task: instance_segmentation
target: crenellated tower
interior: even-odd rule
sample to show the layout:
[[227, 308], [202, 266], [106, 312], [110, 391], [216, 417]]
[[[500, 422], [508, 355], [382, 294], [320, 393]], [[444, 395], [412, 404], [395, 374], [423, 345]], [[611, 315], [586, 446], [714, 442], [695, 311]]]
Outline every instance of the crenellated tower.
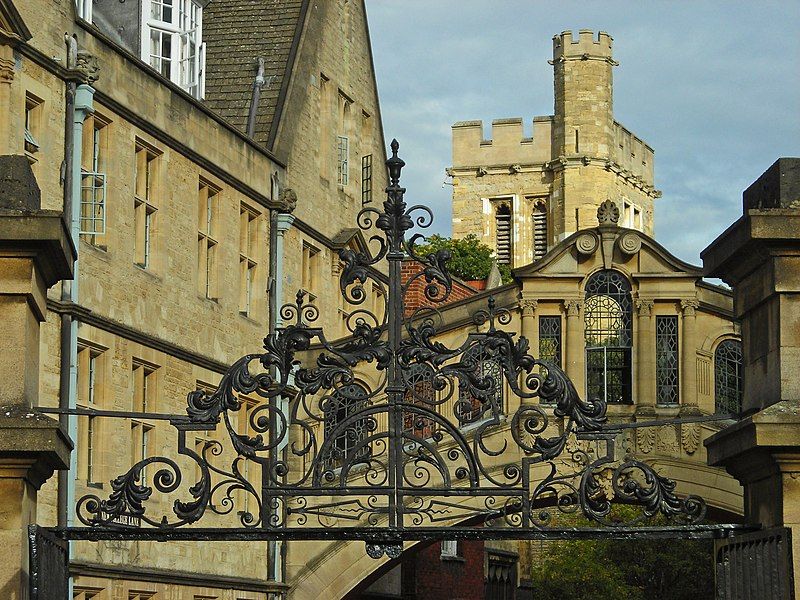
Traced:
[[534, 117], [530, 137], [525, 136], [522, 118], [499, 119], [492, 122], [491, 139], [484, 139], [481, 121], [463, 121], [453, 125], [453, 165], [448, 171], [453, 177], [453, 233], [457, 238], [480, 230], [482, 241], [496, 249], [498, 258], [518, 267], [540, 258], [544, 252], [577, 230], [597, 226], [597, 209], [607, 198], [617, 203], [621, 214], [621, 224], [652, 236], [654, 200], [661, 195], [653, 186], [653, 149], [615, 120], [613, 112], [613, 40], [609, 33], [580, 30], [576, 36], [568, 30], [553, 37], [554, 112], [552, 116]]

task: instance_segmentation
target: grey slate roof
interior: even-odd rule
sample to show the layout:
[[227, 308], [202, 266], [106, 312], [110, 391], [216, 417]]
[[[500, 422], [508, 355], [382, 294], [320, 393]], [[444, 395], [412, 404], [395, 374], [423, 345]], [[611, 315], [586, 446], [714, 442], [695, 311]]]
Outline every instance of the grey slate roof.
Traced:
[[203, 12], [203, 35], [206, 45], [205, 101], [208, 106], [236, 128], [246, 133], [247, 120], [257, 68], [257, 58], [265, 58], [265, 84], [262, 88], [254, 135], [254, 140], [270, 148], [270, 130], [278, 124], [273, 123], [280, 114], [281, 89], [287, 85], [293, 61], [293, 46], [298, 43], [306, 12], [304, 0], [212, 0]]

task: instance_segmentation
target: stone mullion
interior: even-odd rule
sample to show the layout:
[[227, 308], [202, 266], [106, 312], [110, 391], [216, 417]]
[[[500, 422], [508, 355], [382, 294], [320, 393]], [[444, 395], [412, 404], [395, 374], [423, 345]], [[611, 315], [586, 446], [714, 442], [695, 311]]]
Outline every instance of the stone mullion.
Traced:
[[652, 299], [640, 299], [635, 300], [637, 311], [637, 350], [635, 354], [637, 358], [635, 375], [636, 381], [636, 414], [643, 416], [654, 416], [656, 403], [655, 320], [652, 314], [654, 303]]
[[697, 349], [696, 334], [696, 310], [699, 306], [699, 301], [695, 299], [683, 299], [680, 304], [682, 311], [681, 338], [682, 336], [679, 382], [679, 392], [681, 407], [681, 413], [699, 413], [697, 393], [696, 354]]
[[565, 336], [566, 340], [565, 357], [565, 370], [581, 397], [585, 396], [586, 391], [585, 374], [585, 345], [584, 324], [581, 315], [583, 307], [583, 301], [576, 299], [564, 300], [563, 304], [566, 315], [566, 329]]

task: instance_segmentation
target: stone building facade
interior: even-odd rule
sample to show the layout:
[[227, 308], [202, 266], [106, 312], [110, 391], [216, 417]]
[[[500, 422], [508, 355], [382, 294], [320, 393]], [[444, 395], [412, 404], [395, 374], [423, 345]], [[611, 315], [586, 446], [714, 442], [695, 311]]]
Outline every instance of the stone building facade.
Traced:
[[[313, 297], [326, 328], [341, 332], [351, 308], [336, 294], [339, 248], [367, 249], [363, 236], [352, 229], [356, 213], [386, 186], [382, 129], [363, 1], [289, 2], [253, 7], [252, 3], [220, 1], [97, 3], [69, 0], [21, 2], [0, 1], [0, 155], [24, 156], [41, 191], [41, 209], [60, 212], [72, 227], [77, 260], [75, 283], [54, 286], [48, 292], [41, 334], [38, 393], [26, 399], [29, 406], [126, 411], [134, 418], [116, 419], [85, 415], [62, 418], [63, 428], [76, 443], [70, 471], [48, 481], [40, 491], [35, 522], [49, 526], [71, 523], [74, 500], [87, 493], [107, 497], [110, 480], [148, 456], [177, 454], [176, 431], [156, 413], [183, 414], [189, 391], [214, 388], [231, 362], [261, 347], [264, 335], [279, 322], [278, 307], [301, 287]], [[155, 545], [147, 542], [73, 543], [74, 597], [81, 600], [180, 599], [255, 600], [282, 593], [285, 549], [267, 542], [247, 546], [225, 543]], [[187, 446], [200, 453], [219, 439], [211, 432], [188, 439]], [[241, 427], [262, 399], [244, 398]], [[232, 514], [208, 525], [241, 525], [241, 515]], [[278, 23], [286, 35], [271, 37], [260, 28]], [[247, 31], [263, 45], [241, 46]], [[254, 510], [244, 497], [236, 498], [242, 511]], [[252, 97], [255, 82], [261, 82], [261, 101]], [[247, 117], [252, 107], [257, 125], [248, 129]], [[255, 482], [259, 476], [253, 465], [246, 476]]]
[[612, 199], [621, 208], [621, 224], [652, 236], [655, 201], [661, 194], [654, 186], [654, 152], [650, 146], [614, 119], [612, 70], [617, 64], [612, 57], [612, 37], [606, 33], [581, 30], [576, 38], [569, 30], [553, 37], [554, 97], [554, 115], [533, 117], [531, 135], [526, 134], [522, 118], [507, 118], [491, 121], [491, 139], [485, 139], [482, 121], [461, 121], [452, 126], [452, 166], [448, 169], [453, 185], [453, 235], [458, 238], [478, 231], [483, 242], [496, 250], [499, 261], [519, 268], [542, 256], [556, 244], [578, 230], [595, 226], [597, 208], [605, 199]]

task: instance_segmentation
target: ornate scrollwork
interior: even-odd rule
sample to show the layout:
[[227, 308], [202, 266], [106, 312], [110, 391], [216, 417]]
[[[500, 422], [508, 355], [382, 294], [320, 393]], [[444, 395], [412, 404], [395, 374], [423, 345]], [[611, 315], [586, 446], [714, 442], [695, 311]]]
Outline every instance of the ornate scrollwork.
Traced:
[[[89, 526], [172, 528], [196, 522], [207, 512], [238, 517], [240, 525], [279, 532], [312, 524], [334, 532], [343, 526], [370, 529], [384, 527], [396, 532], [412, 527], [480, 521], [490, 527], [539, 529], [552, 526], [557, 513], [579, 513], [599, 523], [616, 524], [610, 517], [615, 502], [636, 504], [645, 519], [659, 514], [693, 524], [706, 510], [700, 498], [676, 496], [674, 483], [637, 460], [616, 461], [606, 428], [606, 403], [601, 400], [583, 400], [560, 366], [531, 356], [528, 340], [501, 328], [512, 321], [512, 313], [493, 298], [473, 315], [474, 329], [460, 341], [446, 343], [441, 333], [441, 314], [427, 306], [405, 319], [404, 295], [414, 281], [425, 281], [424, 296], [434, 305], [446, 300], [452, 288], [448, 252], [419, 253], [420, 233], [405, 239], [409, 229], [429, 227], [433, 214], [423, 206], [406, 207], [399, 176], [403, 166], [394, 140], [388, 166], [390, 181], [382, 212], [367, 206], [357, 217], [371, 251], [342, 250], [338, 289], [353, 308], [346, 321], [350, 336], [332, 342], [313, 324], [320, 312], [302, 291], [279, 311], [282, 325], [264, 339], [263, 352], [243, 356], [228, 369], [214, 392], [196, 391], [188, 394], [186, 415], [171, 421], [178, 433], [178, 459], [147, 457], [112, 481], [108, 499], [88, 494], [77, 503], [80, 521]], [[382, 294], [385, 310], [380, 318], [365, 308], [367, 282]], [[202, 449], [187, 446], [187, 433], [210, 433], [221, 421], [223, 437], [204, 442]], [[369, 555], [398, 557], [402, 544], [368, 543]], [[410, 257], [420, 268], [404, 282], [400, 281], [400, 263]], [[642, 453], [652, 452], [656, 435], [649, 429], [651, 437], [637, 435], [637, 446]], [[688, 452], [697, 446], [696, 437], [687, 427], [680, 437]], [[606, 201], [601, 222], [614, 221], [616, 206]], [[568, 317], [578, 317], [581, 301], [565, 302]], [[169, 505], [155, 500], [153, 492], [179, 497]], [[384, 260], [389, 262], [389, 281], [375, 269]], [[579, 252], [591, 251], [597, 240], [579, 241]], [[185, 488], [187, 467], [195, 471], [194, 483]], [[150, 479], [147, 469], [157, 464], [162, 466]], [[532, 304], [523, 304], [524, 316], [530, 317]]]

